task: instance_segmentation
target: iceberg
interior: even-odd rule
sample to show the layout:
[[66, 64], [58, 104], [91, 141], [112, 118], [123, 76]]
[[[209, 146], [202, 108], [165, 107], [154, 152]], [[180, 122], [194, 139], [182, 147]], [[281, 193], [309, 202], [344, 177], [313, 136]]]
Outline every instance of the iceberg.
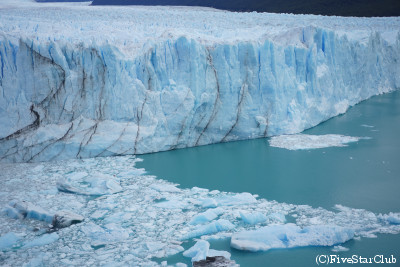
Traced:
[[247, 213], [249, 212], [240, 212], [240, 216], [244, 223], [248, 224], [253, 225], [267, 221], [268, 217], [263, 214], [259, 212]]
[[400, 18], [348, 18], [307, 15], [256, 13], [238, 13], [191, 7], [102, 7], [68, 3], [46, 4], [23, 0], [7, 1], [0, 2], [0, 162], [32, 162], [62, 159], [147, 153], [230, 141], [298, 133], [346, 111], [349, 107], [372, 96], [400, 89]]
[[[210, 245], [208, 241], [202, 240], [198, 240], [196, 244], [187, 250], [183, 252], [183, 256], [186, 257], [190, 257], [192, 262], [197, 262], [206, 260], [207, 258], [211, 258], [222, 257], [228, 260], [230, 259], [231, 255], [229, 252], [225, 251], [220, 251], [212, 249], [210, 249]], [[235, 264], [229, 265], [217, 265], [216, 263], [216, 266], [236, 266]], [[206, 266], [211, 266], [207, 264]], [[193, 265], [196, 266], [196, 264]]]
[[192, 262], [194, 261], [198, 261], [206, 259], [209, 249], [210, 245], [209, 242], [208, 242], [204, 240], [199, 240], [201, 241], [197, 241], [196, 244], [189, 249], [184, 252], [183, 255], [183, 256], [192, 258]]
[[219, 220], [203, 225], [201, 225], [195, 228], [195, 229], [188, 233], [185, 239], [189, 239], [191, 238], [198, 237], [206, 235], [214, 234], [219, 232], [231, 230], [235, 228], [236, 227], [232, 223], [227, 220], [223, 219], [219, 219]]
[[70, 226], [70, 225], [82, 222], [85, 219], [79, 215], [69, 211], [59, 211], [54, 214], [47, 211], [29, 202], [23, 201], [19, 202], [15, 201], [11, 201], [3, 210], [2, 212], [9, 217], [15, 219], [33, 219], [51, 224], [51, 227], [56, 229], [63, 228]]
[[370, 139], [367, 137], [356, 137], [333, 134], [319, 135], [298, 134], [293, 135], [283, 135], [271, 137], [269, 141], [270, 146], [273, 147], [284, 148], [290, 150], [298, 150], [315, 149], [331, 147], [343, 147], [350, 143], [359, 141], [361, 139]]
[[355, 233], [352, 229], [331, 225], [313, 225], [302, 228], [294, 224], [286, 224], [284, 225], [271, 225], [255, 230], [243, 231], [232, 235], [231, 242], [231, 246], [236, 249], [252, 251], [265, 251], [277, 248], [288, 248], [310, 246], [331, 246], [343, 243], [353, 238]]

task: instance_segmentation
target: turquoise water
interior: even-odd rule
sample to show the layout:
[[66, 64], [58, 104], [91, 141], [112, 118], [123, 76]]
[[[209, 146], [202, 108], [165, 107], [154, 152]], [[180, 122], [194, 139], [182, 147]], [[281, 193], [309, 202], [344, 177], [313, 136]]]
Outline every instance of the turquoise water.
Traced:
[[[267, 139], [261, 139], [212, 145], [139, 156], [145, 160], [138, 166], [145, 168], [148, 173], [181, 185], [181, 187], [190, 188], [195, 186], [232, 192], [249, 192], [270, 200], [295, 204], [303, 204], [330, 209], [336, 204], [357, 208], [363, 208], [377, 213], [400, 212], [400, 91], [375, 97], [354, 106], [346, 114], [333, 118], [303, 133], [309, 134], [340, 134], [354, 136], [371, 137], [351, 144], [347, 147], [291, 151], [279, 148], [270, 147]], [[251, 253], [229, 249], [229, 240], [211, 242], [211, 248], [231, 251], [233, 259], [243, 266], [316, 266], [315, 257], [319, 254], [332, 254], [329, 248], [304, 248], [285, 250], [273, 250], [262, 253]], [[338, 253], [347, 256], [355, 254], [367, 257], [377, 254], [394, 255], [398, 258], [398, 263], [390, 266], [400, 266], [400, 235], [380, 235], [375, 239], [352, 240], [344, 245], [351, 251]], [[182, 260], [181, 256], [177, 255], [171, 260]]]

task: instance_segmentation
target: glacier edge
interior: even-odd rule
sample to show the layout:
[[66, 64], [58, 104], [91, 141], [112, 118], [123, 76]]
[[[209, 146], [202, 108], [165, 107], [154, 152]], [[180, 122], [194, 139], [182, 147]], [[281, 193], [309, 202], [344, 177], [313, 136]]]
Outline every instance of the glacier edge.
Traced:
[[36, 40], [28, 37], [16, 37], [3, 32], [0, 36], [0, 126], [0, 161], [5, 162], [45, 161], [59, 159], [147, 153], [214, 143], [301, 132], [345, 111], [349, 107], [374, 95], [386, 93], [400, 88], [400, 34], [393, 43], [387, 42], [378, 31], [371, 30], [367, 42], [361, 42], [327, 29], [309, 26], [302, 28], [299, 37], [299, 45], [285, 45], [269, 40], [209, 43], [184, 36], [180, 36], [147, 42], [142, 51], [133, 58], [124, 57], [124, 52], [111, 44], [81, 43], [71, 43], [65, 40], [51, 41]]

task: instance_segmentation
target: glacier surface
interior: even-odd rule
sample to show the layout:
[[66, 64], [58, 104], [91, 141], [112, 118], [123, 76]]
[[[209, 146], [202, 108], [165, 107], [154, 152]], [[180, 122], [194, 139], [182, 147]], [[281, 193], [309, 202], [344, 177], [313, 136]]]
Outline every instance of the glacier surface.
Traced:
[[400, 88], [400, 18], [351, 18], [259, 13], [236, 13], [204, 8], [166, 7], [97, 7], [79, 3], [34, 3], [28, 0], [7, 1], [0, 2], [0, 162], [27, 162], [60, 159], [146, 153], [221, 142], [296, 133], [344, 112], [351, 106], [372, 96]]

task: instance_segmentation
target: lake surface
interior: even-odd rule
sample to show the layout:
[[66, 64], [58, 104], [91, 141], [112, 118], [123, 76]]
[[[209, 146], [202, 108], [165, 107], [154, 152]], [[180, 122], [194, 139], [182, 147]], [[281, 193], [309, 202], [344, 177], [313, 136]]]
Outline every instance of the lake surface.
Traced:
[[[280, 148], [270, 147], [267, 139], [261, 139], [219, 144], [144, 155], [139, 156], [145, 160], [137, 165], [146, 169], [148, 173], [169, 181], [180, 184], [182, 188], [200, 187], [232, 192], [249, 192], [265, 199], [294, 204], [303, 204], [330, 209], [336, 204], [368, 210], [377, 213], [400, 212], [400, 91], [374, 97], [353, 107], [346, 114], [333, 118], [303, 133], [310, 134], [341, 134], [351, 136], [371, 137], [350, 144], [346, 147], [334, 147], [321, 149], [292, 151]], [[378, 238], [370, 239], [352, 240], [343, 245], [351, 250], [345, 252], [335, 253], [328, 248], [311, 247], [285, 250], [273, 250], [262, 253], [252, 253], [235, 250], [229, 247], [229, 240], [220, 240], [211, 242], [211, 248], [230, 251], [234, 260], [243, 266], [316, 266], [315, 257], [319, 254], [337, 254], [345, 256], [359, 255], [365, 257], [372, 257], [377, 254], [394, 255], [398, 260], [395, 266], [400, 266], [400, 235], [378, 235]], [[183, 256], [179, 255], [167, 260], [181, 260]], [[190, 248], [190, 242], [185, 246]]]

